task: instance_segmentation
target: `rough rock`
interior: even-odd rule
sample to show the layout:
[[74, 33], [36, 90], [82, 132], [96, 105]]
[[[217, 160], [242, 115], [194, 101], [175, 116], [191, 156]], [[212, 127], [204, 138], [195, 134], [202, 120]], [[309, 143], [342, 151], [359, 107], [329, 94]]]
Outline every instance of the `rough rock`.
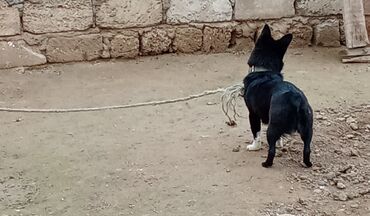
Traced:
[[297, 0], [296, 3], [296, 8], [297, 12], [299, 15], [310, 16], [323, 16], [341, 14], [342, 12], [343, 5], [343, 1], [341, 0]]
[[96, 6], [96, 21], [98, 26], [105, 28], [118, 28], [141, 27], [148, 26], [157, 24], [162, 21], [162, 4], [161, 0], [106, 0]]
[[236, 26], [235, 29], [236, 32], [238, 37], [246, 37], [254, 39], [255, 34], [258, 29], [260, 26], [260, 25], [254, 22], [250, 22], [252, 23], [242, 23]]
[[8, 3], [4, 0], [0, 0], [0, 9], [5, 8], [9, 7], [8, 6]]
[[15, 8], [3, 8], [1, 9], [0, 10], [0, 36], [10, 36], [20, 34], [21, 28], [20, 18], [19, 11]]
[[231, 2], [228, 0], [195, 0], [191, 1], [177, 0], [170, 0], [169, 7], [167, 14], [167, 22], [172, 23], [179, 23], [202, 22], [214, 22], [229, 21], [232, 19], [233, 11]]
[[236, 1], [235, 8], [235, 18], [238, 20], [262, 19], [269, 19], [287, 17], [291, 17], [295, 15], [294, 0], [275, 0], [271, 1], [251, 0], [242, 0], [244, 1], [238, 0], [240, 1]]
[[254, 37], [255, 33], [257, 30], [257, 25], [254, 23], [243, 23], [239, 25], [238, 25], [232, 33], [232, 36], [230, 44], [230, 48], [232, 51], [239, 52], [244, 52], [248, 51], [252, 49], [254, 45]]
[[26, 44], [24, 41], [8, 42], [3, 41], [1, 42], [0, 43], [0, 68], [9, 68], [14, 67], [31, 66], [45, 64], [46, 62], [46, 57], [43, 55], [37, 52], [28, 46]]
[[160, 29], [153, 29], [153, 30], [145, 32], [142, 35], [141, 46], [142, 50], [141, 50], [143, 54], [151, 54], [149, 55], [155, 54], [159, 54], [171, 51], [172, 38], [174, 37], [174, 33], [170, 30]]
[[315, 26], [314, 31], [314, 41], [315, 45], [329, 47], [337, 47], [341, 45], [340, 42], [340, 36], [339, 21], [334, 19], [332, 20], [328, 20], [319, 24]]
[[185, 53], [192, 53], [200, 50], [202, 46], [203, 37], [203, 33], [201, 29], [196, 28], [192, 27], [187, 27], [185, 28], [177, 28], [176, 31], [174, 42], [174, 47], [177, 51]]
[[238, 52], [244, 53], [252, 50], [254, 45], [254, 40], [250, 38], [242, 37], [232, 37], [229, 47], [229, 50], [235, 52], [240, 53]]
[[206, 52], [212, 52], [214, 53], [225, 52], [228, 48], [230, 44], [231, 38], [231, 34], [232, 30], [230, 28], [226, 27], [205, 27], [203, 35], [203, 51]]
[[111, 43], [109, 38], [103, 37], [103, 49], [101, 57], [106, 59], [111, 58], [111, 50], [110, 52]]
[[117, 35], [112, 39], [111, 44], [111, 57], [115, 58], [120, 57], [129, 58], [133, 58], [139, 55], [139, 47], [140, 45], [138, 33], [133, 32], [129, 32], [129, 33]]
[[95, 34], [91, 35], [86, 35], [74, 37], [58, 37], [49, 39], [47, 43], [46, 52], [47, 58], [49, 62], [64, 62], [77, 61], [92, 60], [97, 59], [102, 56], [103, 46], [102, 36]]
[[80, 1], [72, 0], [34, 0], [32, 1], [26, 1], [24, 6], [23, 17], [23, 25], [25, 30], [29, 32], [36, 33], [42, 33], [59, 32], [77, 30], [85, 30], [93, 25], [93, 15], [92, 4], [90, 0], [78, 0]]
[[47, 35], [40, 35], [32, 34], [27, 32], [23, 32], [22, 35], [23, 40], [29, 45], [32, 46], [38, 46], [42, 44], [42, 43], [44, 43], [42, 42], [47, 40]]

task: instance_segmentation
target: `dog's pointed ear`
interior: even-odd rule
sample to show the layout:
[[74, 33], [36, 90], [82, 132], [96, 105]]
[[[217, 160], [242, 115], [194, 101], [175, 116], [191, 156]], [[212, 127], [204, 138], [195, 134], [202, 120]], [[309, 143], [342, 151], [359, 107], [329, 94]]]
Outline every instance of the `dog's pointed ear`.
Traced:
[[265, 24], [263, 29], [261, 33], [261, 36], [259, 37], [264, 38], [268, 37], [271, 38], [271, 30], [268, 24]]
[[281, 46], [284, 47], [288, 48], [288, 47], [290, 44], [293, 38], [293, 35], [292, 34], [288, 34], [284, 36], [280, 39], [278, 41]]
[[293, 38], [293, 35], [291, 34], [287, 34], [277, 41], [282, 49], [283, 54], [285, 54], [285, 53], [289, 46]]

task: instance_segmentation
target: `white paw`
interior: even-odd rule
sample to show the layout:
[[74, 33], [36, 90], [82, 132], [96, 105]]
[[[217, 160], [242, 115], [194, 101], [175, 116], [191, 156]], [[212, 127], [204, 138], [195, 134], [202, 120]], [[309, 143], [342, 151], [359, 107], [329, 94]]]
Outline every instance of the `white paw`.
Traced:
[[257, 151], [261, 149], [262, 149], [262, 148], [261, 144], [257, 144], [256, 142], [253, 142], [253, 144], [249, 145], [246, 147], [248, 151]]
[[278, 148], [283, 148], [284, 147], [283, 138], [280, 138], [278, 142], [279, 144], [278, 143]]
[[258, 131], [257, 135], [252, 144], [247, 146], [246, 149], [249, 151], [257, 151], [261, 149], [262, 149], [261, 137], [261, 133], [259, 132]]

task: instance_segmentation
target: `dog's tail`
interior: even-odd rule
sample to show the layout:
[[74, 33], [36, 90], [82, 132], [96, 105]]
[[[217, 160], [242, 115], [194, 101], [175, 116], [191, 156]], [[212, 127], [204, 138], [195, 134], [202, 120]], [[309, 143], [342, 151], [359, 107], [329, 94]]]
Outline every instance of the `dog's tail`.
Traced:
[[[225, 88], [224, 92], [221, 97], [222, 109], [229, 121], [226, 123], [230, 126], [235, 126], [236, 124], [236, 117], [240, 117], [236, 110], [237, 101], [236, 101], [238, 97], [243, 97], [244, 93], [244, 84], [240, 83], [229, 87]], [[232, 112], [232, 117], [230, 116], [229, 112]]]

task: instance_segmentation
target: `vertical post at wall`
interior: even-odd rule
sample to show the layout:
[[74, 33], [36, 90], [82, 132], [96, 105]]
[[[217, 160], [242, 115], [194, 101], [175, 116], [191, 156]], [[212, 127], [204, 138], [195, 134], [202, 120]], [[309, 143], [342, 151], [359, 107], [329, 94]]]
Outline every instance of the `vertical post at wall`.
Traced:
[[343, 14], [345, 34], [346, 40], [347, 48], [358, 48], [367, 46], [369, 43], [366, 26], [363, 1], [361, 0], [344, 0], [344, 14]]

